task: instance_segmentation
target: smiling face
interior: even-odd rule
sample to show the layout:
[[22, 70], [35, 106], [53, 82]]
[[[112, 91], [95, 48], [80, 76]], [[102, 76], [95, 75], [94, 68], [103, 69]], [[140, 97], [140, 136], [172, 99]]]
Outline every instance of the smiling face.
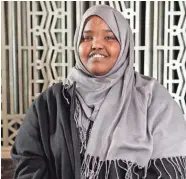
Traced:
[[120, 51], [120, 44], [113, 33], [108, 26], [100, 17], [96, 16], [91, 16], [87, 22], [84, 28], [84, 30], [82, 34], [81, 41], [79, 47], [79, 52], [80, 58], [83, 64], [88, 71], [93, 74], [96, 75], [101, 76], [99, 75], [104, 75], [110, 71], [114, 65], [119, 55]]

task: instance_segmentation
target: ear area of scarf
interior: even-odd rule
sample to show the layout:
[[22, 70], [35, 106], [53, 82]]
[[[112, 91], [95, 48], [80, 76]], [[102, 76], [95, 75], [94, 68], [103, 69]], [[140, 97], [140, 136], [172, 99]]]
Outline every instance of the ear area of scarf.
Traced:
[[81, 169], [81, 178], [84, 179], [97, 179], [101, 178], [108, 179], [112, 178], [115, 179], [142, 179], [140, 178], [147, 179], [169, 179], [167, 178], [174, 179], [186, 179], [186, 156], [171, 157], [159, 159], [159, 158], [155, 159], [151, 159], [148, 164], [148, 166], [143, 166], [145, 167], [140, 166], [136, 163], [124, 160], [114, 160], [100, 161], [98, 157], [96, 158], [89, 155], [87, 155], [84, 159]]

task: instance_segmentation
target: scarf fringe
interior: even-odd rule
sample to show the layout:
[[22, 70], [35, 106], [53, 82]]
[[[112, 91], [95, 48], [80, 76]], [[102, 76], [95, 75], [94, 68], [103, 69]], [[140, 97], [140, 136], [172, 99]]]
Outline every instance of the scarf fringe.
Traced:
[[[120, 160], [113, 160], [101, 161], [100, 162], [99, 157], [93, 157], [88, 154], [87, 156], [86, 154], [81, 167], [81, 179], [98, 179], [100, 172], [103, 167], [105, 168], [105, 179], [109, 178], [110, 169], [113, 162], [113, 165], [116, 173], [117, 179], [121, 179], [118, 172], [118, 169], [121, 169], [125, 171], [125, 179], [145, 179], [147, 176], [147, 172], [150, 167], [154, 166], [156, 170], [157, 170], [159, 174], [156, 179], [160, 179], [162, 177], [162, 173], [159, 167], [160, 162], [164, 171], [169, 177], [170, 179], [174, 179], [166, 167], [165, 161], [170, 164], [173, 168], [176, 178], [177, 179], [186, 179], [186, 155], [184, 158], [183, 156], [175, 157], [160, 158], [152, 159], [149, 162], [147, 166], [140, 166], [136, 163], [130, 161], [124, 160], [118, 159]], [[81, 147], [80, 154], [84, 154], [85, 150], [86, 152], [87, 142], [86, 136], [87, 132], [88, 131], [78, 124], [78, 119], [80, 108], [80, 104], [77, 98], [76, 101], [76, 109], [74, 115], [74, 119], [76, 123], [76, 126], [79, 130], [79, 134], [81, 143]], [[143, 172], [143, 176], [140, 176], [135, 170], [139, 171], [139, 170]], [[157, 162], [159, 162], [158, 164], [157, 166]]]
[[[166, 163], [170, 163], [173, 168], [176, 178], [177, 179], [186, 179], [186, 157], [175, 157], [161, 158], [151, 159], [148, 164], [148, 165], [143, 167], [138, 165], [137, 163], [129, 162], [131, 161], [121, 160], [114, 160], [100, 161], [98, 157], [96, 158], [89, 155], [86, 155], [82, 164], [81, 169], [81, 179], [98, 179], [101, 169], [105, 169], [104, 171], [105, 179], [109, 178], [110, 169], [112, 164], [112, 169], [114, 165], [114, 167], [117, 179], [121, 179], [119, 175], [118, 169], [121, 169], [125, 171], [125, 179], [141, 179], [139, 178], [145, 179], [147, 176], [148, 169], [153, 166], [157, 170], [159, 174], [156, 179], [160, 179], [162, 176], [162, 167], [164, 171], [168, 175], [170, 179], [175, 179], [175, 178], [171, 176], [171, 172], [170, 174], [167, 167], [166, 169]], [[135, 171], [139, 171], [143, 173], [142, 177]], [[160, 170], [160, 166], [160, 162], [162, 166]], [[158, 166], [157, 164], [158, 161]]]
[[75, 99], [76, 105], [76, 109], [74, 114], [74, 118], [76, 125], [76, 126], [79, 131], [79, 135], [81, 143], [81, 145], [80, 154], [84, 153], [87, 147], [87, 140], [86, 138], [87, 130], [78, 124], [78, 120], [80, 108], [80, 104], [78, 99], [77, 98]]

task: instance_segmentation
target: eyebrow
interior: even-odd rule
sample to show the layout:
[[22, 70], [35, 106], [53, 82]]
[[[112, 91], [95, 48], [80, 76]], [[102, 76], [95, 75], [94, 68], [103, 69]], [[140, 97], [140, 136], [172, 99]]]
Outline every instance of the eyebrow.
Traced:
[[[92, 33], [94, 31], [90, 30], [87, 30], [83, 31], [83, 33]], [[113, 31], [109, 30], [111, 29], [106, 29], [102, 31], [107, 32], [108, 32], [108, 33]]]

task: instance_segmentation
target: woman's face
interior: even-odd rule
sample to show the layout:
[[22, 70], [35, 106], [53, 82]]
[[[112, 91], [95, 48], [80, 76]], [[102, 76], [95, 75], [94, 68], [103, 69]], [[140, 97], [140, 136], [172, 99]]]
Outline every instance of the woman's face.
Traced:
[[107, 73], [111, 70], [115, 63], [119, 55], [120, 51], [120, 44], [117, 40], [115, 36], [108, 26], [100, 17], [96, 16], [91, 16], [87, 22], [84, 28], [84, 30], [82, 34], [81, 41], [79, 47], [79, 52], [80, 58], [83, 64], [87, 70], [91, 73], [95, 75], [103, 75]]

